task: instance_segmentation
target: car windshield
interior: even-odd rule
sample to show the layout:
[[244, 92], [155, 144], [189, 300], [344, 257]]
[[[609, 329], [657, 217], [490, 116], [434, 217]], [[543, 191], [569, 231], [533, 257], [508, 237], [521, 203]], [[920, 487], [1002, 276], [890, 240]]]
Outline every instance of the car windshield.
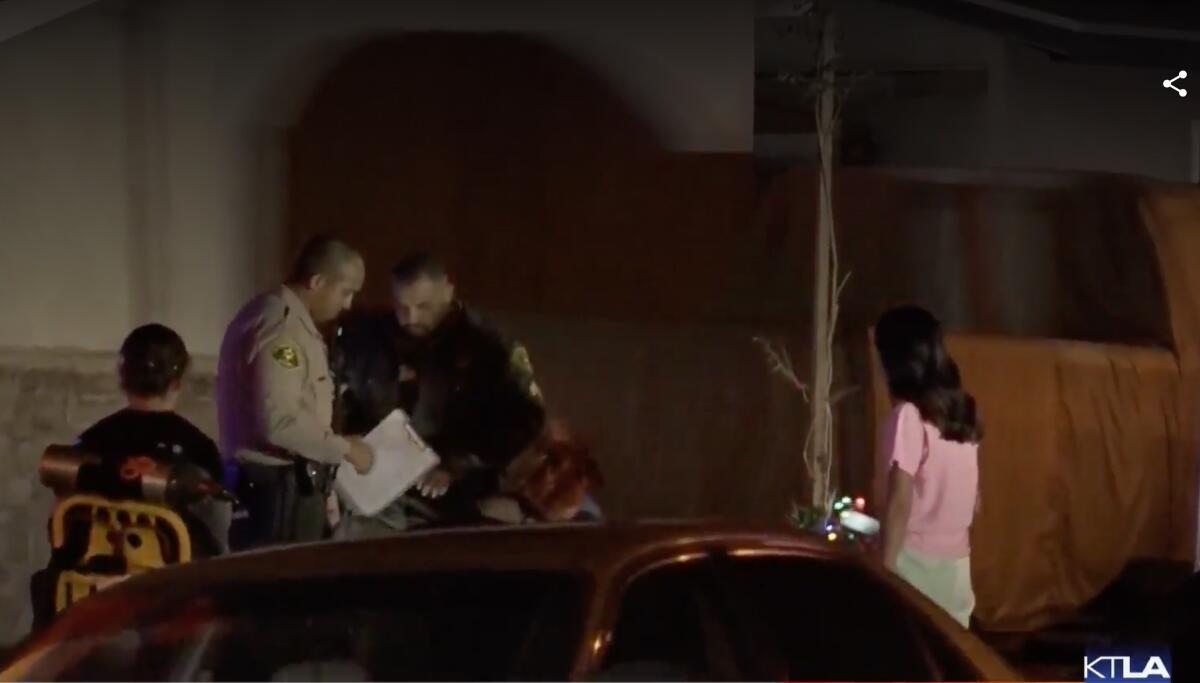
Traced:
[[506, 680], [567, 679], [578, 645], [588, 580], [573, 574], [546, 572], [493, 572], [471, 571], [289, 581], [237, 583], [175, 599], [138, 614], [132, 622], [113, 627], [104, 636], [58, 643], [42, 654], [27, 677], [40, 680], [345, 681], [370, 680]]

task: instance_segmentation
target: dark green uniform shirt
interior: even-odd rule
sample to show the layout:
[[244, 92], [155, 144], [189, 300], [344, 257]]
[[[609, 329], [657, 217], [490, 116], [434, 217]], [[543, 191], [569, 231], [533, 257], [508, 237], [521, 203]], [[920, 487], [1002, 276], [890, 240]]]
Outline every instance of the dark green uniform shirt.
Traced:
[[420, 339], [404, 332], [390, 311], [361, 314], [345, 320], [333, 345], [332, 366], [338, 388], [336, 419], [341, 434], [366, 434], [396, 407], [408, 413], [416, 430], [440, 456], [446, 469], [461, 474], [445, 497], [432, 506], [443, 516], [456, 516], [459, 511], [474, 510], [474, 502], [495, 490], [500, 472], [540, 433], [544, 420], [543, 406], [526, 349], [511, 343], [461, 305], [456, 305], [432, 334]]

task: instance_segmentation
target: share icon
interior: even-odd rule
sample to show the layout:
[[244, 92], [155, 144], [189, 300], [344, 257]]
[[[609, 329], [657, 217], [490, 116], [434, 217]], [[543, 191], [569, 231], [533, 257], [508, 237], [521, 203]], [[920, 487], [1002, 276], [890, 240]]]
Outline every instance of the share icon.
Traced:
[[1180, 97], [1187, 97], [1187, 90], [1178, 87], [1174, 85], [1175, 81], [1182, 79], [1186, 79], [1187, 75], [1186, 71], [1181, 70], [1175, 78], [1164, 80], [1163, 83], [1164, 88], [1168, 88], [1176, 91]]

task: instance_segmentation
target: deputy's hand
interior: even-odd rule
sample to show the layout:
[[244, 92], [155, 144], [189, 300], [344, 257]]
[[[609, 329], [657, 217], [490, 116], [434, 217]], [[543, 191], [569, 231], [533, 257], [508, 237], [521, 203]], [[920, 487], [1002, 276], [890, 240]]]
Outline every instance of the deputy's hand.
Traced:
[[452, 481], [451, 475], [445, 470], [441, 468], [436, 468], [432, 470], [417, 484], [418, 490], [421, 494], [429, 498], [438, 498], [444, 495], [447, 491]]
[[359, 437], [349, 437], [347, 440], [350, 446], [350, 451], [346, 454], [345, 459], [355, 470], [358, 474], [363, 475], [367, 473], [372, 467], [374, 459], [374, 454], [372, 448]]
[[326, 516], [331, 528], [336, 528], [340, 520], [341, 515], [339, 501], [336, 492], [331, 491], [326, 499]]

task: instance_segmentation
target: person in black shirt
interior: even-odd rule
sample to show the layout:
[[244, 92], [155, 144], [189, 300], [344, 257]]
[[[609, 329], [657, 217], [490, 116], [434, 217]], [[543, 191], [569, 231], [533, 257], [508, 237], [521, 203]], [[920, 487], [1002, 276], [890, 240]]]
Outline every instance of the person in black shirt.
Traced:
[[[129, 456], [146, 456], [167, 464], [187, 463], [198, 468], [218, 482], [223, 479], [222, 463], [216, 444], [198, 428], [174, 412], [190, 358], [184, 343], [177, 333], [163, 325], [151, 324], [136, 328], [125, 340], [120, 351], [119, 376], [128, 406], [100, 420], [81, 434], [77, 443], [78, 448], [101, 459], [100, 466], [85, 473], [82, 469], [76, 490], [112, 498], [137, 498], [137, 487], [121, 480], [120, 468]], [[204, 557], [228, 552], [228, 529], [232, 511], [229, 503], [204, 499], [178, 511], [189, 531], [194, 557]], [[45, 623], [53, 614], [53, 595], [58, 573], [69, 565], [78, 548], [67, 548], [57, 557], [52, 557], [48, 567], [35, 575], [31, 587], [34, 597], [35, 624]]]
[[385, 534], [433, 523], [443, 525], [476, 518], [478, 501], [496, 492], [504, 469], [542, 432], [546, 411], [524, 346], [506, 340], [455, 297], [453, 285], [441, 264], [426, 254], [418, 254], [401, 261], [392, 271], [394, 311], [378, 311], [346, 319], [331, 352], [331, 364], [338, 388], [336, 427], [343, 434], [366, 434], [397, 407], [409, 415], [414, 429], [443, 461], [414, 490], [373, 518], [346, 515], [334, 536], [338, 538], [355, 538]]
[[[83, 451], [101, 456], [103, 464], [97, 476], [85, 478], [85, 472], [80, 474], [79, 488], [115, 498], [136, 497], [136, 493], [128, 496], [129, 486], [120, 481], [119, 468], [127, 457], [141, 455], [147, 455], [157, 460], [169, 463], [184, 461], [196, 466], [215, 481], [222, 481], [222, 464], [215, 444], [210, 438], [184, 418], [172, 412], [131, 406], [103, 418], [80, 436], [76, 445]], [[218, 501], [205, 500], [189, 504], [186, 509], [178, 510], [189, 530], [194, 552], [201, 557], [227, 553], [228, 526], [231, 515], [222, 510], [229, 504]]]
[[[217, 482], [223, 480], [223, 468], [219, 451], [214, 441], [186, 419], [175, 413], [184, 375], [190, 365], [190, 357], [182, 339], [170, 328], [155, 323], [136, 328], [126, 339], [121, 348], [119, 373], [128, 406], [104, 418], [81, 434], [77, 446], [102, 458], [107, 481], [80, 482], [81, 488], [96, 490], [99, 494], [123, 497], [116, 479], [120, 465], [128, 456], [145, 455], [165, 463], [187, 462], [200, 468]], [[200, 555], [220, 554], [227, 551], [228, 521], [227, 502], [203, 501], [179, 511], [192, 529], [193, 544]], [[197, 528], [196, 521], [204, 525]]]

